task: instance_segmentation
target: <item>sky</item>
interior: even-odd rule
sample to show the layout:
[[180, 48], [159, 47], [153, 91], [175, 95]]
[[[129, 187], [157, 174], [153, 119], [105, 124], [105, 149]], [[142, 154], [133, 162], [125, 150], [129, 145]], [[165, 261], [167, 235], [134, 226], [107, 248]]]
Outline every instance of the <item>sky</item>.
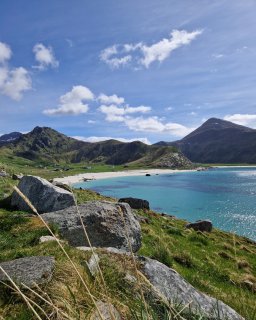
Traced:
[[154, 143], [161, 140], [170, 141], [180, 139], [200, 125], [209, 118], [216, 117], [256, 128], [256, 18], [256, 0], [156, 0], [72, 0], [32, 0], [1, 0], [0, 5], [0, 134], [16, 131], [29, 132], [36, 126], [47, 126], [73, 137], [92, 142], [112, 138], [124, 141], [140, 140], [146, 143]]

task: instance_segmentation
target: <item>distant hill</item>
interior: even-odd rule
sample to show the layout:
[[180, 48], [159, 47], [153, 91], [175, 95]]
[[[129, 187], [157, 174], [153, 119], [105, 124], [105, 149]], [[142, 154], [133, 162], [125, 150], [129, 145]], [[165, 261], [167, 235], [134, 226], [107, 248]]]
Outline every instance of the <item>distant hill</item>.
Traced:
[[154, 145], [169, 146], [175, 146], [179, 148], [184, 155], [194, 162], [207, 163], [241, 163], [256, 164], [256, 130], [227, 121], [215, 118], [210, 118], [198, 128], [181, 140], [173, 142], [160, 142]]
[[22, 133], [18, 132], [13, 132], [11, 133], [2, 135], [1, 137], [0, 135], [0, 146], [6, 144], [10, 142], [12, 142], [18, 139], [22, 136]]
[[14, 141], [4, 145], [0, 149], [0, 154], [8, 154], [9, 157], [16, 156], [28, 159], [34, 161], [42, 161], [54, 163], [79, 163], [84, 162], [99, 163], [103, 163], [115, 165], [135, 163], [134, 164], [164, 167], [186, 167], [191, 165], [191, 162], [178, 151], [176, 147], [170, 146], [150, 146], [138, 141], [128, 143], [112, 140], [94, 143], [85, 142], [74, 139], [47, 127], [35, 127], [32, 131], [27, 134], [22, 135]]

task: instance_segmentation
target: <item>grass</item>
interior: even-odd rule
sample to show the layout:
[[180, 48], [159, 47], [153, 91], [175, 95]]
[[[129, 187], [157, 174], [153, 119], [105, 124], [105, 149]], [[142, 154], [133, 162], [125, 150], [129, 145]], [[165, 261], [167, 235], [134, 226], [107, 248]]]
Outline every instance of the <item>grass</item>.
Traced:
[[[256, 244], [246, 238], [237, 236], [215, 229], [210, 233], [196, 232], [190, 229], [185, 229], [185, 222], [174, 218], [162, 216], [150, 211], [146, 212], [139, 210], [138, 214], [149, 219], [149, 224], [142, 224], [143, 242], [139, 254], [154, 258], [178, 271], [187, 281], [200, 290], [227, 303], [248, 320], [256, 320], [256, 306], [254, 289], [256, 285]], [[30, 292], [25, 291], [27, 295], [36, 301], [47, 313], [53, 315], [50, 319], [57, 319], [55, 307], [68, 314], [70, 319], [87, 319], [93, 307], [89, 298], [60, 248], [54, 242], [39, 244], [40, 236], [50, 234], [37, 217], [32, 217], [22, 212], [0, 209], [0, 261], [6, 261], [22, 257], [36, 255], [54, 255], [57, 261], [53, 279], [48, 285], [41, 288], [54, 303], [50, 306]], [[117, 308], [125, 319], [147, 319], [148, 313], [152, 319], [171, 319], [168, 307], [160, 301], [156, 303], [149, 293], [147, 285], [143, 283], [143, 288], [149, 308], [145, 310], [138, 285], [127, 280], [127, 274], [135, 275], [133, 262], [131, 258], [100, 252], [101, 256], [100, 266], [102, 270], [111, 303]], [[33, 319], [33, 315], [18, 295], [12, 292], [4, 295], [0, 288], [0, 318], [11, 320], [18, 319], [28, 320]], [[91, 252], [83, 252], [64, 244], [66, 250], [88, 284], [93, 295], [100, 300], [107, 300], [99, 279], [94, 277], [89, 273], [85, 263], [91, 256]], [[89, 190], [75, 190], [75, 194], [79, 204], [91, 200], [114, 200]], [[0, 195], [9, 194], [16, 182], [9, 178], [0, 178]], [[49, 178], [60, 173], [52, 172], [52, 168], [40, 168], [27, 166], [30, 174], [42, 175]], [[183, 314], [186, 319], [203, 319], [184, 310]], [[13, 171], [19, 173], [19, 167], [15, 163]], [[99, 165], [97, 170], [104, 170], [104, 166]], [[75, 166], [72, 171], [83, 169]], [[254, 287], [247, 286], [249, 281]], [[180, 308], [176, 306], [176, 311]]]

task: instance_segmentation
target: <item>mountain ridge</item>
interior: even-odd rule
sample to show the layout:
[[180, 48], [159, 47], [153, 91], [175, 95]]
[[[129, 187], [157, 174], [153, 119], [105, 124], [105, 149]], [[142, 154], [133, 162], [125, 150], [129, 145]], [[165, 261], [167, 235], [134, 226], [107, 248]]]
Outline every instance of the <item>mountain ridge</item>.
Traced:
[[113, 139], [101, 142], [91, 143], [71, 138], [55, 130], [48, 127], [35, 127], [31, 132], [24, 134], [16, 140], [0, 147], [0, 151], [16, 156], [35, 161], [43, 160], [47, 162], [60, 163], [58, 162], [73, 163], [80, 163], [84, 162], [101, 163], [116, 165], [134, 163], [142, 165], [145, 163], [148, 165], [170, 167], [179, 167], [190, 166], [191, 162], [178, 151], [176, 147], [170, 146], [161, 146], [147, 145], [139, 141], [127, 142], [121, 142]]
[[154, 145], [171, 146], [175, 146], [180, 149], [183, 154], [189, 159], [194, 162], [207, 163], [245, 163], [252, 164], [256, 163], [256, 130], [251, 128], [233, 123], [232, 122], [216, 118], [210, 118], [195, 130], [180, 140], [171, 142], [160, 141]]

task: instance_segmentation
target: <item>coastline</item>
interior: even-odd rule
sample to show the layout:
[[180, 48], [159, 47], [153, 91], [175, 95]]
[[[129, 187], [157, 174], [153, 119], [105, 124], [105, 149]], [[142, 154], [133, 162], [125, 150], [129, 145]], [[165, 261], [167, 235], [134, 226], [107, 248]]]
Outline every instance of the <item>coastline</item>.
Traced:
[[138, 170], [128, 170], [124, 171], [108, 172], [86, 173], [78, 174], [76, 175], [59, 178], [55, 178], [54, 181], [70, 185], [84, 181], [84, 179], [93, 180], [105, 179], [112, 178], [120, 177], [137, 176], [143, 176], [147, 174], [153, 175], [168, 174], [184, 172], [191, 172], [198, 171], [195, 169], [180, 170], [168, 169], [142, 169]]

